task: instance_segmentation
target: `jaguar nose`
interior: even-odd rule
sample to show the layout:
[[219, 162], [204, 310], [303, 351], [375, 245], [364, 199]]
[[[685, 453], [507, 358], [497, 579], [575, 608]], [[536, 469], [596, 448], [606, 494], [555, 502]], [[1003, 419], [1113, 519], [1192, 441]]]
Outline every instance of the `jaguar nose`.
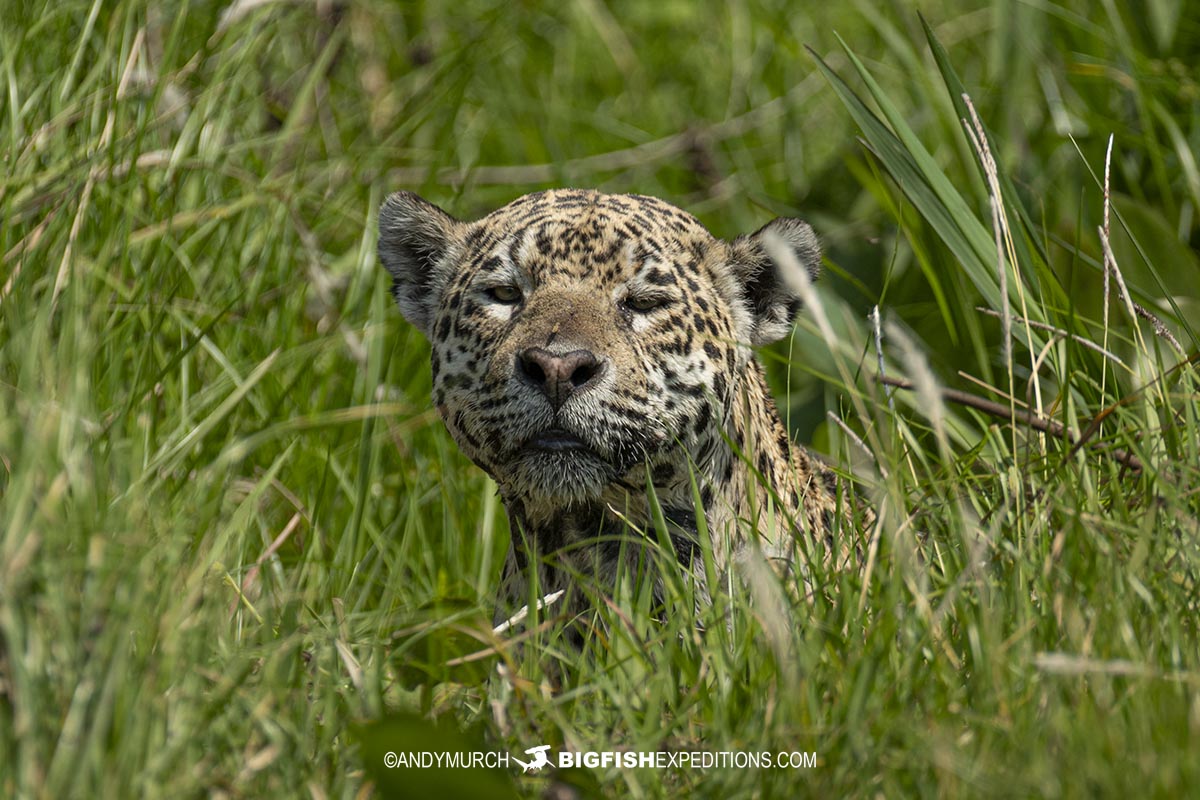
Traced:
[[556, 412], [573, 394], [594, 385], [603, 371], [603, 363], [590, 351], [581, 349], [561, 354], [535, 347], [523, 350], [517, 355], [516, 372], [522, 380], [540, 390], [547, 398]]

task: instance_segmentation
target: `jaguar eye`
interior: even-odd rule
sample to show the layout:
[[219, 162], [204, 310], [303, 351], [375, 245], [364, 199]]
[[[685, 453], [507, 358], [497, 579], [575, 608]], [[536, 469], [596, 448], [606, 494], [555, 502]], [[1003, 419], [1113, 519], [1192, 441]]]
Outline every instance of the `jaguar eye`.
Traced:
[[501, 304], [510, 305], [518, 303], [522, 298], [522, 292], [518, 287], [511, 285], [500, 285], [486, 289], [485, 293], [489, 298]]
[[652, 296], [629, 296], [624, 302], [625, 306], [631, 310], [640, 313], [647, 313], [667, 304], [667, 299], [662, 297]]

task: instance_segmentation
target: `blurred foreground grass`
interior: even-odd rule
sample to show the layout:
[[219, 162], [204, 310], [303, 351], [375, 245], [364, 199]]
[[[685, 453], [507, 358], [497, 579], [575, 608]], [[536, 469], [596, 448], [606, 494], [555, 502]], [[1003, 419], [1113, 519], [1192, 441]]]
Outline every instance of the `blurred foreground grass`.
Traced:
[[[712, 796], [1180, 794], [1200, 780], [1200, 654], [1196, 635], [1200, 438], [1195, 364], [1200, 276], [1200, 16], [1191, 2], [1147, 1], [1137, 14], [1113, 3], [921, 3], [936, 43], [905, 4], [665, 3], [280, 3], [11, 2], [0, 10], [0, 794], [23, 796], [355, 796], [373, 779], [383, 792], [423, 787], [381, 767], [379, 754], [410, 733], [400, 711], [469, 727], [477, 745], [520, 753], [527, 747], [816, 751], [816, 770], [661, 771], [611, 768], [500, 779], [528, 795], [557, 782], [607, 794]], [[659, 195], [698, 214], [718, 235], [733, 236], [782, 213], [811, 219], [827, 246], [822, 301], [789, 342], [766, 354], [791, 426], [853, 472], [881, 514], [865, 575], [826, 575], [814, 600], [778, 611], [736, 587], [700, 635], [685, 602], [666, 627], [645, 621], [633, 586], [605, 613], [613, 634], [577, 659], [535, 625], [518, 660], [460, 660], [491, 643], [486, 623], [508, 530], [490, 484], [460, 456], [429, 408], [428, 347], [395, 313], [373, 255], [374, 213], [386, 191], [408, 187], [466, 217], [539, 187], [566, 184]], [[937, 382], [1058, 422], [1082, 445], [938, 400]], [[1105, 153], [1112, 133], [1108, 237], [1130, 301], [1104, 296]], [[881, 307], [885, 371], [915, 380], [915, 391], [883, 392], [867, 313]], [[994, 186], [972, 139], [964, 90], [989, 134]], [[1136, 302], [1164, 325], [1180, 348], [1129, 313]], [[459, 741], [439, 726], [428, 741]], [[563, 690], [546, 690], [548, 666]]]

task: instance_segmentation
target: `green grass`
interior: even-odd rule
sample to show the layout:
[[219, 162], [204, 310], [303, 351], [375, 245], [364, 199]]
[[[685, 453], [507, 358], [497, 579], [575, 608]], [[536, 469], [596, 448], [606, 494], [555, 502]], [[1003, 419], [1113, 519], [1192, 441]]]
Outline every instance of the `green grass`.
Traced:
[[[483, 776], [491, 790], [537, 795], [554, 780], [610, 796], [1178, 795], [1200, 782], [1200, 586], [1200, 417], [1195, 363], [1200, 327], [1200, 27], [1190, 4], [1158, 0], [1137, 16], [1113, 3], [924, 3], [930, 34], [904, 4], [664, 3], [274, 3], [8, 2], [0, 8], [0, 796], [351, 796], [426, 792], [440, 776], [385, 771], [381, 754], [415, 741], [520, 752], [540, 742], [562, 749], [816, 751], [816, 769], [685, 771], [601, 768], [538, 776]], [[782, 213], [807, 217], [823, 237], [829, 259], [820, 302], [789, 341], [764, 353], [790, 426], [854, 475], [881, 519], [863, 572], [820, 573], [809, 601], [762, 575], [698, 612], [679, 585], [668, 624], [655, 623], [634, 580], [600, 611], [610, 630], [579, 658], [540, 624], [500, 657], [457, 660], [495, 644], [487, 622], [508, 532], [492, 485], [459, 454], [429, 407], [428, 345], [399, 318], [374, 259], [374, 214], [387, 191], [408, 187], [466, 217], [540, 187], [567, 184], [659, 195], [693, 211], [719, 235], [734, 236]], [[1133, 301], [1150, 310], [1181, 343], [1183, 354], [1103, 289], [1104, 158], [1111, 132], [1111, 247]], [[963, 125], [966, 91], [988, 132], [1009, 244], [1001, 289], [988, 179]], [[938, 399], [944, 385], [1058, 420], [1082, 445]], [[885, 371], [915, 381], [917, 390], [884, 393], [867, 313], [881, 307]], [[1015, 315], [1008, 326], [975, 307]]]

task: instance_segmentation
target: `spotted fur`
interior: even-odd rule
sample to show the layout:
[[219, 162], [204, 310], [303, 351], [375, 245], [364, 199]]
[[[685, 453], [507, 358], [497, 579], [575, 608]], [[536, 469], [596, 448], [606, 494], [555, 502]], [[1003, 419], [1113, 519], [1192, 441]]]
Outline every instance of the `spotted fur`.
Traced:
[[[393, 293], [402, 312], [432, 343], [433, 403], [462, 451], [496, 481], [511, 522], [512, 538], [497, 616], [529, 601], [529, 565], [536, 565], [541, 592], [573, 587], [581, 577], [612, 581], [633, 531], [649, 529], [648, 482], [662, 507], [678, 562], [690, 567], [699, 552], [693, 478], [718, 559], [743, 552], [752, 518], [768, 554], [783, 555], [798, 529], [824, 542], [835, 505], [832, 475], [803, 449], [792, 445], [751, 348], [786, 336], [800, 307], [799, 299], [763, 245], [768, 232], [779, 237], [814, 278], [821, 260], [816, 238], [808, 224], [784, 217], [732, 242], [713, 237], [695, 217], [657, 198], [565, 189], [527, 195], [475, 222], [458, 221], [412, 193], [390, 195], [380, 213], [379, 257], [394, 279]], [[759, 519], [768, 498], [772, 489], [782, 507]]]

